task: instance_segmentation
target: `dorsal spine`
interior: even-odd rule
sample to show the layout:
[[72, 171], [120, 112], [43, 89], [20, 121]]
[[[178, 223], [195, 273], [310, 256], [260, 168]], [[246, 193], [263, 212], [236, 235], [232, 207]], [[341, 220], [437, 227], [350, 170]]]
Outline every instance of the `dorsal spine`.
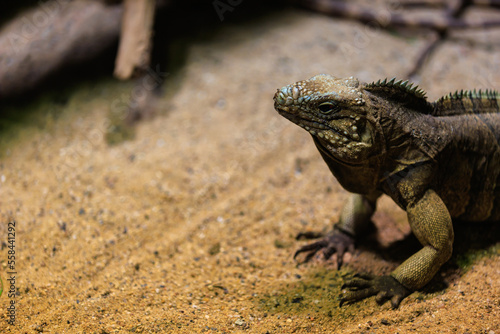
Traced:
[[435, 116], [449, 116], [469, 114], [474, 114], [495, 113], [499, 112], [500, 94], [493, 90], [475, 90], [462, 90], [447, 94], [433, 103], [433, 110], [432, 114]]
[[426, 93], [416, 85], [415, 85], [407, 80], [406, 81], [400, 80], [396, 81], [396, 77], [389, 80], [387, 78], [383, 80], [378, 80], [377, 82], [373, 82], [366, 85], [366, 88], [370, 90], [375, 90], [378, 88], [387, 88], [401, 91], [412, 95], [417, 98], [421, 98], [426, 99]]
[[439, 102], [448, 99], [461, 99], [465, 98], [476, 99], [500, 99], [500, 94], [496, 91], [487, 89], [483, 91], [480, 88], [478, 91], [475, 89], [473, 90], [462, 90], [458, 91], [458, 90], [453, 93], [451, 92], [448, 94], [440, 98], [437, 102]]
[[406, 108], [411, 109], [417, 112], [427, 114], [431, 113], [433, 109], [431, 104], [427, 102], [426, 93], [416, 85], [408, 81], [396, 80], [396, 78], [389, 79], [391, 80], [386, 79], [364, 85], [364, 89], [369, 92], [383, 99], [391, 101], [396, 104], [402, 105]]

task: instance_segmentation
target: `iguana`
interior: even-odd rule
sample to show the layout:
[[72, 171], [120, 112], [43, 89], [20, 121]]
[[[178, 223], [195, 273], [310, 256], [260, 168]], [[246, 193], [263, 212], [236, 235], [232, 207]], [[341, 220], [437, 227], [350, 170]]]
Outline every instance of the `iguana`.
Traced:
[[316, 146], [330, 170], [344, 188], [353, 193], [348, 200], [332, 233], [315, 243], [301, 247], [294, 256], [306, 252], [306, 261], [322, 248], [326, 259], [336, 252], [339, 268], [346, 250], [354, 250], [354, 239], [367, 230], [379, 196], [386, 193], [406, 212], [411, 229], [423, 247], [387, 276], [357, 275], [345, 282], [341, 304], [354, 302], [375, 295], [380, 304], [389, 300], [395, 309], [406, 296], [429, 282], [439, 269], [451, 256], [454, 237], [452, 219], [471, 221], [500, 220], [500, 214], [500, 113], [499, 109], [500, 95], [494, 91], [462, 91], [448, 94], [435, 102], [427, 102], [425, 91], [407, 81], [381, 80], [371, 83], [361, 83], [353, 77], [344, 79], [322, 74], [278, 89], [274, 97], [274, 108], [284, 117], [308, 131], [312, 136]]

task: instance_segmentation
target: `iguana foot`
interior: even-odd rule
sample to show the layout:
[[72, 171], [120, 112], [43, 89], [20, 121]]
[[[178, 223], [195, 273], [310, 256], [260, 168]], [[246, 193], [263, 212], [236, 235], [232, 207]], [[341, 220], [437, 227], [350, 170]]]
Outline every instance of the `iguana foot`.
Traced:
[[356, 274], [353, 278], [346, 280], [341, 289], [346, 289], [347, 291], [343, 292], [340, 302], [340, 306], [346, 303], [348, 304], [356, 302], [374, 295], [376, 295], [376, 302], [381, 305], [390, 299], [393, 308], [399, 307], [401, 301], [413, 292], [404, 286], [391, 276], [374, 276], [367, 274]]
[[347, 250], [352, 253], [354, 250], [354, 238], [346, 233], [339, 230], [335, 230], [331, 233], [320, 240], [314, 243], [306, 245], [297, 250], [294, 256], [294, 260], [301, 253], [308, 252], [302, 264], [308, 262], [319, 250], [323, 249], [323, 254], [325, 259], [329, 259], [334, 253], [337, 253], [337, 264], [339, 269], [343, 263], [343, 257]]

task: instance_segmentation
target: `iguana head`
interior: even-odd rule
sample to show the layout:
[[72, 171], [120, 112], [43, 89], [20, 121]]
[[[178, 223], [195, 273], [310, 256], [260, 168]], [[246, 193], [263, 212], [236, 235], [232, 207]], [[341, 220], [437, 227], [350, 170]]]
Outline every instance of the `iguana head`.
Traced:
[[305, 129], [325, 148], [332, 157], [346, 163], [360, 163], [367, 159], [372, 152], [374, 128], [374, 121], [367, 113], [363, 96], [363, 92], [358, 80], [354, 78], [341, 79], [322, 74], [284, 87], [278, 90], [274, 97], [274, 107], [281, 115]]

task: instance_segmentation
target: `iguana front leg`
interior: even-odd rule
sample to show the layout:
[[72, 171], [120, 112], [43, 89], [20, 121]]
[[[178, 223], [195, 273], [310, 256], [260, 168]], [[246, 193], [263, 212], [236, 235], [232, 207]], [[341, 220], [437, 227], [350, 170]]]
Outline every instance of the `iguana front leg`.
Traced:
[[408, 205], [407, 210], [408, 219], [413, 232], [423, 246], [421, 250], [405, 261], [388, 276], [376, 277], [356, 277], [346, 282], [344, 286], [347, 290], [341, 298], [341, 303], [352, 302], [377, 294], [377, 300], [380, 304], [390, 299], [393, 307], [398, 307], [401, 300], [413, 291], [419, 289], [429, 282], [439, 269], [451, 256], [454, 236], [451, 217], [445, 205], [439, 196], [432, 190], [427, 190], [423, 197], [415, 203]]
[[331, 233], [319, 241], [302, 247], [294, 254], [294, 259], [301, 253], [307, 252], [304, 262], [309, 261], [322, 248], [325, 259], [329, 258], [335, 253], [337, 253], [337, 260], [338, 268], [340, 268], [343, 262], [343, 257], [346, 251], [353, 252], [354, 248], [355, 237], [366, 231], [371, 221], [371, 217], [375, 209], [376, 201], [380, 195], [379, 193], [368, 196], [353, 194], [349, 197], [343, 209], [338, 222]]

